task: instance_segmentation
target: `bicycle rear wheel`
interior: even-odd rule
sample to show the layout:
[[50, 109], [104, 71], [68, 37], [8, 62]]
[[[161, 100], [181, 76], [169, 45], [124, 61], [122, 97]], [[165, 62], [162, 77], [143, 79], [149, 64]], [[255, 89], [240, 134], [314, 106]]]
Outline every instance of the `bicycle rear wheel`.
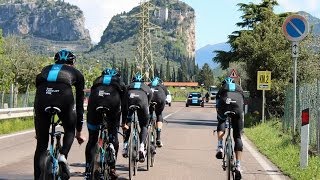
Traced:
[[109, 173], [109, 169], [106, 163], [106, 159], [107, 158], [103, 157], [103, 160], [101, 159], [103, 155], [104, 157], [105, 155], [106, 154], [102, 154], [100, 147], [97, 143], [96, 145], [93, 152], [92, 153], [92, 161], [90, 167], [91, 168], [90, 172], [91, 174], [90, 179], [93, 180], [99, 180], [103, 178], [103, 179], [107, 180], [111, 179]]
[[[154, 121], [151, 127], [151, 135], [150, 140], [151, 138], [150, 143], [150, 145], [153, 146], [155, 152], [156, 148], [156, 144], [155, 139], [156, 141], [156, 134], [155, 123]], [[155, 154], [153, 151], [151, 154], [151, 167], [155, 166], [154, 165], [155, 158]]]
[[[48, 149], [42, 156], [41, 159], [41, 170], [40, 179], [43, 180], [55, 180], [62, 179], [58, 175], [62, 173], [58, 163], [57, 160], [58, 159], [53, 159], [53, 156], [52, 158]], [[53, 171], [54, 166], [56, 166], [55, 171]]]
[[148, 172], [151, 164], [151, 133], [150, 131], [151, 129], [148, 130], [147, 143], [147, 170]]
[[233, 156], [232, 144], [232, 141], [230, 137], [227, 137], [230, 139], [228, 139], [226, 144], [227, 158], [226, 162], [227, 168], [226, 170], [227, 174], [227, 178], [228, 180], [233, 179], [235, 179], [234, 174], [233, 165], [234, 167]]
[[134, 161], [135, 159], [134, 164], [134, 175], [138, 174], [137, 173], [138, 168], [139, 154], [139, 146], [140, 148], [139, 143], [140, 145], [139, 136], [138, 127], [136, 126], [138, 126], [136, 122], [135, 125], [133, 138], [134, 144], [134, 150], [136, 155]]
[[135, 168], [137, 161], [136, 162], [137, 156], [138, 155], [136, 149], [137, 151], [136, 144], [135, 135], [134, 131], [135, 131], [133, 123], [131, 123], [131, 131], [129, 141], [129, 147], [128, 145], [129, 151], [129, 179], [132, 179], [132, 175], [133, 177], [135, 174]]

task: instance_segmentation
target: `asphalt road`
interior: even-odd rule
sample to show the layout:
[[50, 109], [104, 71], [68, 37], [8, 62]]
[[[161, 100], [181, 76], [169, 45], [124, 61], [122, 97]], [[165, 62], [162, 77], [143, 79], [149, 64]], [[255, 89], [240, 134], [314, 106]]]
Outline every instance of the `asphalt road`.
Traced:
[[[226, 179], [226, 173], [221, 169], [222, 161], [215, 158], [215, 153], [217, 137], [213, 135], [213, 130], [217, 124], [216, 117], [216, 111], [212, 103], [206, 104], [204, 108], [194, 106], [186, 107], [183, 102], [173, 103], [171, 107], [165, 107], [164, 116], [168, 123], [164, 123], [162, 138], [164, 144], [164, 148], [158, 148], [154, 167], [151, 167], [150, 171], [146, 171], [146, 163], [139, 164], [139, 169], [137, 174], [133, 179], [150, 180], [189, 180]], [[5, 136], [0, 136], [0, 180], [5, 179], [33, 179], [33, 157], [36, 144], [34, 137], [34, 131], [32, 130]], [[289, 179], [281, 174], [281, 172], [256, 150], [254, 146], [245, 137], [243, 138], [244, 144], [243, 159], [241, 163], [243, 171], [243, 179], [255, 180], [256, 179], [262, 180]], [[72, 179], [83, 179], [84, 165], [84, 158], [85, 144], [80, 146], [75, 141], [71, 150], [68, 161], [72, 172]], [[120, 176], [119, 179], [128, 179], [128, 159], [124, 159], [121, 155], [120, 149], [117, 164], [117, 171]], [[119, 147], [122, 149], [122, 142]]]

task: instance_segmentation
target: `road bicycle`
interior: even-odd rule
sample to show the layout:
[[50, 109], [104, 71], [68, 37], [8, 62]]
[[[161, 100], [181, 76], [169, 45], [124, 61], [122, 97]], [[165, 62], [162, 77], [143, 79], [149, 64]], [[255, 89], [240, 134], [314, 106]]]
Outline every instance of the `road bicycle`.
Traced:
[[226, 170], [228, 180], [233, 179], [235, 179], [235, 161], [233, 148], [233, 144], [231, 136], [232, 123], [231, 122], [232, 118], [236, 113], [232, 111], [227, 111], [223, 114], [227, 116], [226, 119], [227, 135], [225, 141], [225, 146], [223, 158], [223, 163], [222, 167], [225, 172]]
[[106, 107], [100, 106], [96, 108], [96, 112], [103, 116], [102, 121], [98, 126], [99, 133], [97, 142], [94, 149], [92, 153], [92, 161], [90, 165], [90, 178], [88, 179], [95, 180], [110, 180], [111, 178], [110, 174], [111, 170], [110, 165], [115, 163], [116, 159], [115, 150], [113, 145], [109, 140], [108, 127], [107, 116], [109, 112], [110, 114], [110, 109]]
[[62, 172], [62, 168], [60, 163], [58, 163], [58, 158], [60, 154], [61, 144], [61, 137], [64, 132], [60, 131], [56, 131], [56, 127], [59, 125], [62, 125], [60, 119], [55, 122], [55, 115], [61, 112], [61, 111], [58, 107], [50, 106], [45, 108], [45, 112], [49, 113], [51, 117], [50, 116], [51, 122], [51, 132], [49, 132], [50, 138], [50, 146], [49, 148], [42, 159], [44, 160], [43, 162], [45, 163], [41, 172], [40, 179], [47, 180], [52, 180], [67, 179], [68, 177], [68, 173], [64, 172]]
[[155, 156], [156, 148], [156, 123], [154, 114], [156, 102], [152, 102], [150, 103], [151, 109], [150, 115], [151, 117], [148, 125], [148, 129], [147, 146], [147, 170], [149, 170], [149, 167], [153, 167], [154, 165]]
[[137, 163], [139, 160], [139, 146], [140, 142], [139, 137], [139, 124], [137, 115], [137, 111], [140, 107], [136, 105], [131, 105], [129, 108], [130, 111], [133, 112], [133, 118], [130, 124], [130, 130], [131, 128], [130, 136], [128, 144], [129, 152], [129, 179], [131, 180], [133, 175], [134, 176], [135, 176], [137, 172], [138, 167]]

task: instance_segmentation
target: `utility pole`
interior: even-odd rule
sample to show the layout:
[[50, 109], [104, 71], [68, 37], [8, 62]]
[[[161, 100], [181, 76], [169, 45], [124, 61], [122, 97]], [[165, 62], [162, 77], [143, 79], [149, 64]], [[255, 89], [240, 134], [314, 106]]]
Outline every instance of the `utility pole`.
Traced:
[[152, 47], [151, 30], [160, 29], [160, 27], [150, 22], [150, 11], [154, 10], [155, 6], [148, 0], [141, 0], [140, 3], [140, 9], [141, 7], [140, 13], [132, 16], [135, 17], [139, 19], [139, 24], [140, 24], [139, 28], [138, 43], [137, 49], [135, 57], [135, 61], [137, 65], [138, 69], [142, 75], [144, 75], [146, 79], [147, 80], [154, 76], [153, 67], [153, 58]]

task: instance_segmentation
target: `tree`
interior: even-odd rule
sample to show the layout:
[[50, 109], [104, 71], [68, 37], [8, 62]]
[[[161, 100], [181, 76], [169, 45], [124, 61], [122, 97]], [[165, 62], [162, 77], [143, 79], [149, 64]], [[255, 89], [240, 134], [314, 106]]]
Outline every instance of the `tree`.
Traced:
[[164, 80], [162, 79], [164, 79], [164, 75], [163, 64], [161, 64], [160, 67], [160, 79]]
[[34, 55], [27, 44], [23, 42], [22, 38], [15, 36], [9, 36], [5, 38], [3, 47], [4, 51], [4, 55], [2, 63], [2, 68], [0, 74], [2, 75], [2, 79], [5, 79], [4, 85], [6, 90], [8, 90], [10, 86], [7, 86], [11, 83], [15, 84], [15, 92], [18, 93], [18, 88], [24, 92], [29, 85], [35, 84], [35, 77], [40, 71], [43, 65], [44, 64], [48, 63], [49, 59]]
[[205, 63], [202, 68], [199, 72], [198, 79], [199, 77], [198, 81], [199, 79], [198, 83], [200, 84], [204, 84], [204, 85], [207, 90], [210, 86], [214, 85], [214, 77], [213, 72], [209, 65], [206, 63]]
[[167, 60], [166, 71], [165, 81], [172, 81], [171, 78], [170, 65], [169, 60]]

